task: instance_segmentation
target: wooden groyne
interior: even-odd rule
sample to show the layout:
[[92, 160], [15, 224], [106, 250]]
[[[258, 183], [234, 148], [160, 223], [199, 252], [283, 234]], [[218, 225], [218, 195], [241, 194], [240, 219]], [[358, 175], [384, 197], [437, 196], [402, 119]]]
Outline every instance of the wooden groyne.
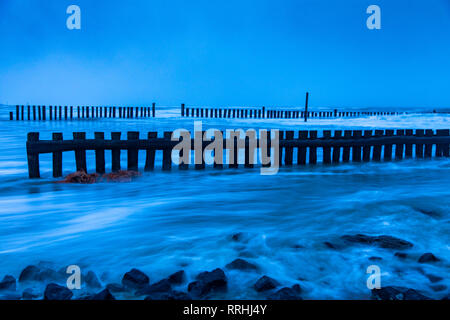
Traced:
[[320, 118], [347, 118], [369, 116], [399, 115], [404, 113], [397, 112], [377, 111], [339, 111], [336, 109], [328, 111], [308, 111], [306, 106], [306, 111], [294, 110], [266, 109], [265, 107], [255, 108], [213, 108], [191, 107], [186, 107], [183, 103], [181, 106], [181, 117], [206, 118], [246, 118], [261, 119], [297, 119]]
[[26, 120], [30, 121], [53, 120], [91, 119], [106, 118], [147, 118], [156, 116], [156, 106], [154, 102], [151, 107], [132, 107], [100, 106], [47, 106], [34, 105], [22, 106], [17, 105], [15, 112], [10, 112], [9, 116], [10, 120]]
[[[300, 131], [296, 134], [292, 131], [279, 131], [279, 166], [304, 165], [309, 164], [313, 165], [318, 163], [318, 148], [322, 149], [322, 164], [333, 164], [353, 162], [386, 161], [414, 158], [449, 157], [450, 135], [450, 130], [399, 129], [395, 130], [337, 130], [333, 132], [329, 130], [322, 131], [320, 138], [317, 131]], [[157, 151], [162, 151], [162, 170], [171, 170], [172, 166], [171, 154], [174, 146], [180, 142], [171, 140], [172, 132], [164, 132], [163, 137], [158, 137], [157, 132], [149, 132], [144, 139], [140, 138], [139, 132], [128, 132], [126, 139], [122, 140], [120, 132], [112, 132], [110, 139], [106, 140], [104, 132], [94, 132], [94, 139], [86, 139], [85, 132], [74, 132], [72, 140], [64, 140], [62, 133], [53, 133], [52, 140], [39, 140], [39, 132], [29, 132], [26, 143], [29, 175], [30, 179], [40, 177], [40, 171], [39, 154], [49, 153], [53, 154], [53, 177], [62, 177], [63, 167], [62, 152], [75, 151], [76, 170], [83, 170], [87, 172], [86, 150], [95, 150], [95, 165], [97, 173], [105, 173], [105, 150], [111, 150], [111, 167], [113, 172], [121, 169], [120, 156], [122, 150], [127, 151], [127, 170], [139, 170], [138, 155], [140, 151], [144, 151], [146, 155], [144, 170], [149, 172], [155, 168], [155, 155]], [[238, 149], [245, 149], [245, 156], [244, 167], [252, 167], [250, 147], [261, 148], [261, 142], [258, 138], [255, 145], [249, 144], [249, 137], [241, 137], [242, 144], [233, 143], [234, 161], [228, 162], [228, 167], [236, 168], [240, 166], [237, 161]], [[223, 168], [223, 152], [217, 152], [214, 156], [214, 168]], [[195, 169], [205, 169], [205, 163], [202, 153], [195, 153], [195, 157], [200, 157], [195, 165]], [[213, 141], [203, 141], [201, 147], [203, 151]], [[189, 164], [179, 162], [179, 169], [188, 169]], [[271, 143], [270, 136], [276, 136], [269, 131], [267, 144]], [[190, 150], [194, 150], [195, 142], [192, 138]], [[297, 153], [294, 160], [294, 149]], [[226, 143], [224, 138], [224, 148]]]

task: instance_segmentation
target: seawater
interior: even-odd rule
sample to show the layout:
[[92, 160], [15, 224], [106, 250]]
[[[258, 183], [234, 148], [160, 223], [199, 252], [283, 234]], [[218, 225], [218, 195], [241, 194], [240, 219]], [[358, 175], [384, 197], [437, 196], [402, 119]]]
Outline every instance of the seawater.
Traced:
[[[122, 274], [134, 267], [141, 269], [155, 282], [183, 268], [191, 281], [199, 272], [224, 266], [239, 256], [260, 267], [260, 272], [225, 271], [229, 280], [229, 290], [222, 298], [248, 299], [262, 298], [250, 287], [263, 274], [273, 277], [284, 285], [301, 284], [304, 299], [369, 299], [370, 291], [366, 285], [368, 265], [378, 265], [382, 271], [381, 286], [396, 285], [413, 288], [432, 298], [442, 298], [449, 290], [436, 287], [425, 275], [432, 274], [445, 278], [437, 284], [449, 287], [450, 233], [450, 163], [449, 159], [410, 160], [374, 163], [305, 166], [280, 169], [276, 176], [259, 175], [259, 169], [213, 169], [180, 171], [175, 167], [169, 172], [162, 172], [159, 167], [130, 183], [58, 184], [51, 176], [51, 155], [41, 155], [41, 179], [28, 180], [25, 142], [27, 132], [39, 131], [42, 139], [51, 139], [51, 132], [62, 132], [65, 138], [72, 138], [72, 132], [84, 130], [91, 139], [96, 131], [104, 131], [107, 139], [111, 131], [121, 131], [124, 138], [127, 131], [139, 131], [142, 138], [150, 131], [170, 131], [180, 128], [193, 129], [195, 119], [179, 118], [177, 108], [158, 109], [156, 119], [117, 119], [54, 121], [10, 121], [2, 117], [0, 130], [0, 277], [10, 273], [17, 278], [23, 268], [31, 264], [48, 263], [58, 268], [77, 263], [83, 270], [94, 270], [105, 283], [120, 282]], [[287, 130], [310, 130], [450, 128], [450, 116], [443, 114], [410, 114], [398, 116], [384, 116], [344, 119], [311, 119], [305, 124], [302, 119], [203, 119], [203, 129], [260, 128]], [[414, 243], [405, 260], [394, 257], [397, 251], [361, 245], [346, 246], [336, 250], [325, 246], [324, 242], [336, 243], [342, 235], [358, 233], [373, 235], [391, 235]], [[64, 175], [75, 171], [74, 153], [69, 151], [63, 155]], [[432, 252], [443, 261], [436, 264], [421, 264], [416, 261], [424, 252]], [[88, 171], [93, 171], [95, 164], [93, 152], [88, 152]], [[242, 241], [232, 241], [232, 234], [242, 233]], [[146, 156], [142, 151], [139, 156], [141, 170]], [[126, 169], [126, 152], [122, 151], [122, 167]], [[110, 166], [110, 157], [107, 151], [107, 171]], [[374, 262], [370, 257], [383, 258]]]

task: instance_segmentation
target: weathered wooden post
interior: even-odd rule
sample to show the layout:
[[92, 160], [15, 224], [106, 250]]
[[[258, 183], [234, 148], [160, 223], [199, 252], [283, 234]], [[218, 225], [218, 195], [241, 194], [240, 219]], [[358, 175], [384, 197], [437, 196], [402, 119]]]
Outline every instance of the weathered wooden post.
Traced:
[[39, 132], [31, 132], [27, 134], [27, 160], [28, 164], [29, 178], [40, 178], [39, 159], [39, 153], [37, 152], [31, 152], [30, 150], [30, 146], [34, 143], [39, 141]]
[[12, 110], [9, 114], [10, 120], [14, 120], [14, 116]]
[[31, 116], [30, 105], [28, 105], [27, 108], [27, 118], [29, 122], [31, 120]]
[[171, 158], [172, 148], [170, 144], [172, 133], [173, 132], [164, 132], [164, 139], [166, 140], [164, 144], [163, 155], [163, 157], [162, 170], [166, 171], [170, 171], [171, 169], [171, 162], [172, 164]]
[[[57, 178], [62, 176], [62, 151], [56, 151], [52, 153], [53, 167], [53, 177]], [[61, 133], [53, 133], [52, 136], [52, 140], [55, 141], [62, 141], [63, 139], [63, 134]]]
[[395, 159], [398, 160], [402, 160], [403, 158], [404, 147], [404, 143], [401, 142], [402, 137], [405, 135], [405, 130], [400, 130], [399, 128], [396, 132], [396, 135], [398, 139], [398, 143], [396, 143], [395, 152]]
[[[335, 146], [333, 147], [332, 156], [332, 162], [335, 163], [339, 163], [340, 161], [340, 151], [341, 147], [339, 146]], [[340, 130], [335, 130], [334, 135], [334, 139], [341, 139], [342, 137], [342, 131]]]
[[87, 172], [86, 157], [86, 151], [83, 145], [85, 140], [86, 135], [85, 132], [75, 132], [74, 131], [73, 136], [74, 143], [78, 143], [79, 144], [75, 146], [75, 150], [76, 170], [78, 171], [82, 171]]
[[19, 105], [16, 105], [16, 121], [20, 120], [19, 119]]
[[[127, 149], [127, 154], [128, 166], [127, 164], [128, 170], [137, 171], [138, 171], [138, 148], [136, 147], [131, 147]], [[133, 142], [139, 140], [139, 132], [133, 132], [127, 132], [127, 138], [129, 142]]]
[[[327, 146], [326, 146], [324, 147], [323, 148], [323, 163], [326, 164], [331, 164], [331, 148]], [[329, 130], [324, 130], [323, 133], [323, 137], [327, 139], [325, 140], [331, 140], [331, 131]]]
[[38, 120], [40, 121], [42, 119], [41, 112], [41, 107], [42, 106], [38, 105]]
[[[309, 149], [309, 164], [316, 164], [317, 162], [317, 147], [315, 146], [311, 146]], [[315, 130], [313, 130], [309, 132], [310, 136], [310, 139], [317, 139], [317, 131]]]
[[[285, 165], [288, 166], [292, 166], [293, 162], [293, 147], [285, 147]], [[286, 131], [286, 140], [293, 140], [294, 138], [294, 131]]]
[[[371, 145], [367, 143], [363, 145], [363, 160], [364, 162], [368, 162], [370, 161], [371, 151]], [[372, 130], [364, 130], [364, 134], [363, 137], [366, 138], [371, 138], [372, 136]]]
[[36, 121], [36, 107], [37, 106], [33, 105], [33, 120]]
[[[405, 146], [405, 158], [410, 159], [408, 158], [412, 158], [412, 143], [406, 143]], [[408, 136], [412, 136], [413, 134], [413, 130], [411, 129], [406, 129], [405, 131], [405, 135]]]
[[[297, 162], [298, 165], [305, 165], [306, 163], [306, 159], [307, 147], [301, 146], [302, 147], [298, 147]], [[308, 131], [304, 130], [300, 131], [299, 132], [299, 140], [307, 140], [308, 138]]]
[[183, 102], [181, 105], [181, 116], [184, 117], [185, 113], [185, 105]]
[[156, 104], [154, 103], [152, 103], [152, 117], [155, 118], [156, 112]]
[[[421, 143], [417, 143], [415, 148], [416, 150], [416, 158], [423, 158], [424, 156], [424, 145]], [[422, 137], [424, 136], [425, 130], [421, 129], [416, 129], [416, 136], [418, 137]]]
[[[146, 151], [146, 159], [144, 171], [150, 171], [154, 169], [155, 155], [155, 148], [153, 147], [149, 147]], [[157, 132], [148, 132], [148, 138], [146, 139], [151, 140], [157, 138]]]
[[[346, 163], [350, 161], [350, 151], [351, 147], [349, 146], [344, 146], [343, 149], [343, 156], [342, 162]], [[350, 138], [352, 135], [352, 130], [344, 130], [344, 138]]]
[[[424, 153], [425, 158], [431, 158], [432, 156], [432, 150], [433, 144], [431, 143], [426, 143], [425, 146], [425, 155]], [[434, 135], [434, 133], [432, 129], [427, 129], [425, 132], [425, 136], [429, 136], [430, 137]]]
[[[352, 162], [361, 162], [361, 146], [357, 145], [354, 145], [352, 148]], [[354, 130], [353, 133], [353, 138], [357, 140], [362, 138], [362, 131], [360, 130]]]
[[305, 110], [305, 116], [304, 121], [307, 122], [308, 114], [308, 104], [309, 96], [309, 92], [306, 92]]
[[[388, 161], [392, 160], [392, 148], [393, 144], [391, 143], [387, 143], [389, 144], [385, 144], [384, 149], [384, 161]], [[394, 130], [388, 129], [386, 130], [385, 131], [385, 136], [393, 136]]]

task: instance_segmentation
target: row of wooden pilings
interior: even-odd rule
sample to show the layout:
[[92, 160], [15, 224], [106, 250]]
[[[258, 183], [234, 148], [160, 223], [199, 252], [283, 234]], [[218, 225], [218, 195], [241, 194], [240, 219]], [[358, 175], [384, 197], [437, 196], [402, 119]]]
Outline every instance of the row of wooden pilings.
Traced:
[[373, 116], [394, 115], [402, 114], [398, 112], [376, 111], [378, 112], [366, 111], [339, 111], [336, 109], [332, 111], [311, 111], [289, 110], [284, 110], [266, 109], [265, 107], [257, 108], [211, 108], [191, 107], [187, 107], [183, 104], [181, 104], [181, 116], [184, 117], [211, 118], [248, 118], [285, 119], [293, 119], [316, 118], [328, 118], [351, 117]]
[[[119, 107], [111, 106], [107, 107], [97, 106], [79, 106], [75, 107], [71, 106], [51, 106], [47, 107], [38, 105], [29, 106], [16, 106], [15, 120], [60, 120], [83, 119], [110, 118], [141, 118], [156, 117], [156, 107], [154, 102], [151, 107]], [[10, 112], [10, 120], [14, 120], [14, 112]]]
[[[450, 130], [446, 129], [439, 130], [407, 129], [400, 129], [394, 130], [338, 130], [334, 131], [326, 130], [322, 132], [322, 136], [318, 138], [318, 132], [314, 130], [308, 131], [298, 131], [297, 138], [294, 131], [278, 131], [279, 166], [290, 166], [294, 164], [294, 148], [297, 154], [296, 165], [302, 165], [309, 164], [313, 165], [318, 163], [318, 149], [322, 148], [322, 164], [333, 164], [353, 162], [390, 161], [394, 159], [414, 158], [449, 157], [450, 137]], [[138, 157], [139, 150], [144, 150], [146, 154], [144, 170], [149, 172], [155, 168], [155, 154], [158, 150], [162, 151], [162, 170], [172, 170], [172, 152], [175, 145], [180, 142], [172, 140], [172, 132], [164, 132], [163, 137], [158, 137], [157, 132], [148, 132], [146, 139], [140, 139], [139, 132], [127, 132], [127, 140], [121, 140], [121, 132], [111, 132], [111, 140], [106, 140], [104, 132], [94, 132], [94, 139], [86, 139], [86, 132], [74, 132], [72, 140], [63, 140], [63, 133], [53, 133], [52, 140], [40, 140], [38, 132], [29, 132], [27, 139], [27, 151], [29, 178], [40, 178], [39, 154], [53, 153], [53, 177], [60, 177], [63, 173], [63, 162], [62, 153], [68, 151], [75, 151], [76, 170], [83, 170], [87, 172], [86, 150], [95, 150], [95, 160], [96, 172], [105, 173], [105, 150], [111, 150], [111, 171], [117, 171], [121, 169], [121, 150], [127, 150], [127, 170], [139, 170]], [[251, 159], [253, 154], [252, 148], [261, 148], [261, 140], [256, 138], [255, 144], [250, 143], [250, 138], [247, 134], [243, 139], [243, 144], [239, 144], [236, 137], [232, 144], [233, 156], [227, 159], [229, 168], [239, 168], [238, 157], [239, 149], [243, 148], [245, 152], [244, 168], [252, 168], [254, 163]], [[195, 157], [201, 156], [195, 164], [195, 169], [205, 169], [205, 162], [203, 152], [207, 146], [214, 141], [201, 141], [202, 154], [195, 153]], [[223, 152], [214, 152], [214, 168], [222, 168], [224, 163]], [[268, 130], [267, 141], [269, 157], [271, 150], [275, 147], [273, 137], [277, 134]], [[188, 169], [189, 163], [178, 162], [179, 169]], [[192, 138], [190, 150], [194, 150], [195, 142]], [[225, 139], [222, 146], [228, 146]], [[219, 137], [225, 137], [221, 131]]]

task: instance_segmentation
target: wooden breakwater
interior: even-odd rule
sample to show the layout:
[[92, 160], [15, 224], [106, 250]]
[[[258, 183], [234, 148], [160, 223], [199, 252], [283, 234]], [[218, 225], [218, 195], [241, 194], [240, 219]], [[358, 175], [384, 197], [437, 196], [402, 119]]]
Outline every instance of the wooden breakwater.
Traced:
[[[317, 131], [298, 131], [297, 137], [294, 131], [279, 131], [279, 165], [284, 166], [313, 164], [318, 164], [318, 148], [322, 149], [322, 164], [333, 164], [353, 162], [386, 161], [414, 158], [449, 157], [450, 135], [450, 130], [397, 129], [396, 131], [388, 129], [386, 130], [337, 130], [333, 132], [329, 130], [324, 130], [320, 138]], [[172, 170], [172, 150], [179, 141], [171, 141], [172, 132], [164, 132], [163, 137], [158, 137], [157, 132], [148, 132], [147, 137], [141, 140], [138, 132], [128, 132], [125, 140], [121, 140], [121, 132], [111, 132], [111, 139], [106, 140], [103, 132], [96, 132], [93, 139], [86, 139], [85, 132], [74, 132], [72, 140], [64, 140], [62, 133], [53, 133], [52, 140], [39, 140], [39, 132], [29, 132], [26, 143], [29, 175], [30, 179], [40, 177], [40, 171], [39, 154], [49, 153], [53, 154], [53, 177], [61, 177], [63, 170], [63, 152], [74, 151], [76, 163], [76, 170], [83, 170], [87, 172], [86, 150], [95, 150], [95, 160], [96, 172], [105, 173], [105, 150], [111, 150], [111, 167], [113, 172], [121, 169], [120, 156], [122, 149], [127, 151], [127, 170], [139, 170], [138, 154], [141, 149], [146, 152], [144, 171], [152, 171], [155, 167], [155, 155], [157, 151], [162, 151], [162, 170]], [[249, 137], [242, 137], [244, 144], [233, 143], [234, 161], [229, 162], [228, 167], [235, 168], [239, 166], [237, 159], [238, 149], [241, 145], [245, 150], [245, 156], [244, 167], [254, 167], [250, 158], [250, 148]], [[214, 168], [223, 168], [223, 152], [217, 152], [214, 156]], [[195, 165], [195, 169], [205, 169], [205, 163], [203, 155], [199, 153], [200, 159]], [[204, 140], [201, 144], [202, 151], [213, 142]], [[190, 164], [179, 162], [179, 169], [187, 169]], [[261, 148], [261, 140], [256, 138], [256, 148]], [[191, 150], [194, 150], [195, 140], [191, 140]], [[266, 143], [270, 144], [270, 133]], [[294, 160], [294, 148], [296, 152], [296, 160]]]
[[156, 116], [156, 106], [154, 102], [151, 107], [132, 107], [100, 106], [79, 106], [75, 107], [71, 106], [45, 106], [35, 105], [21, 106], [17, 105], [15, 112], [10, 112], [9, 117], [10, 120], [26, 120], [30, 121], [53, 120], [91, 119], [108, 118], [147, 118]]
[[336, 109], [328, 111], [308, 111], [292, 110], [270, 109], [266, 109], [265, 107], [255, 108], [213, 108], [191, 107], [186, 107], [183, 103], [181, 106], [181, 117], [208, 118], [242, 118], [246, 119], [250, 118], [257, 119], [290, 119], [325, 118], [345, 118], [369, 116], [397, 115], [406, 113], [403, 112], [371, 111], [339, 111]]

